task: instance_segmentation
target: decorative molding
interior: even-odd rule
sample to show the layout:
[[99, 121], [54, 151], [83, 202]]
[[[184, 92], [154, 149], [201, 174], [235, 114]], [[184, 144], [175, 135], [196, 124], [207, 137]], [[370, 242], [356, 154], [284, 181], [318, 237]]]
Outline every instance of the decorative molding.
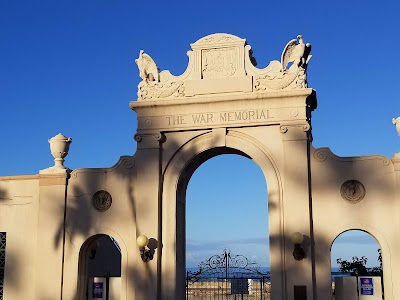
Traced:
[[325, 161], [328, 157], [332, 157], [334, 156], [332, 152], [331, 152], [329, 148], [319, 148], [321, 149], [316, 149], [313, 154], [315, 160], [319, 162], [321, 162]]
[[36, 175], [25, 175], [7, 176], [0, 176], [0, 181], [13, 181], [30, 180], [35, 180], [40, 178], [40, 175], [38, 174], [34, 174]]
[[[141, 50], [136, 60], [139, 70], [139, 75], [142, 79], [138, 86], [138, 101], [189, 97], [200, 94], [237, 93], [245, 93], [299, 89], [307, 89], [307, 67], [310, 59], [311, 45], [305, 44], [301, 35], [287, 43], [281, 55], [281, 61], [273, 60], [265, 69], [258, 69], [250, 46], [246, 44], [246, 40], [233, 35], [220, 33], [203, 37], [191, 45], [192, 50], [188, 51], [189, 61], [186, 71], [181, 76], [174, 76], [167, 70], [160, 72], [154, 60]], [[238, 89], [235, 77], [249, 77], [249, 87]], [[219, 84], [211, 84], [207, 79], [225, 79]], [[185, 92], [186, 85], [190, 85], [190, 91]], [[222, 84], [224, 88], [220, 89]], [[200, 89], [198, 93], [196, 89]]]
[[346, 180], [342, 185], [340, 189], [340, 192], [343, 199], [352, 204], [355, 204], [363, 200], [365, 196], [366, 192], [364, 185], [360, 182], [356, 180]]
[[292, 128], [295, 127], [300, 128], [305, 132], [309, 131], [311, 128], [310, 124], [308, 123], [305, 123], [301, 124], [285, 124], [280, 126], [280, 130], [283, 134], [289, 131], [288, 130], [291, 126]]
[[224, 42], [222, 43], [236, 41], [241, 41], [243, 40], [237, 37], [237, 36], [226, 34], [213, 34], [202, 38], [198, 40], [195, 44], [199, 45], [204, 44], [219, 43]]
[[162, 133], [158, 133], [154, 135], [155, 139], [158, 141], [164, 142], [165, 140], [165, 135]]
[[134, 157], [132, 156], [121, 156], [119, 162], [114, 166], [116, 167], [112, 167], [112, 172], [120, 166], [124, 167], [126, 169], [132, 169], [134, 167], [135, 163]]
[[136, 133], [134, 136], [135, 141], [138, 142], [138, 143], [143, 141], [143, 138], [148, 137], [154, 138], [156, 141], [165, 142], [166, 139], [164, 134], [160, 132], [156, 132], [158, 133], [144, 134], [142, 134]]
[[124, 169], [131, 169], [133, 168], [135, 164], [135, 160], [134, 156], [121, 156], [118, 162], [113, 166], [109, 168], [85, 168], [77, 169], [71, 172], [70, 179], [74, 179], [78, 178], [79, 174], [89, 174], [87, 173], [98, 174], [111, 173], [122, 167]]
[[[301, 72], [299, 68], [298, 72], [294, 72], [288, 73], [284, 77], [284, 73], [277, 72], [273, 72], [260, 76], [254, 77], [254, 87], [255, 91], [278, 90], [289, 88], [308, 88], [304, 80], [300, 81], [301, 80], [296, 80]], [[305, 70], [301, 70], [302, 75]]]
[[315, 150], [313, 154], [314, 159], [319, 162], [322, 162], [328, 159], [328, 158], [344, 162], [364, 161], [371, 160], [379, 160], [382, 162], [382, 166], [389, 166], [391, 162], [391, 160], [384, 156], [380, 155], [361, 156], [349, 157], [341, 157], [337, 156], [334, 154], [332, 152], [329, 148], [325, 147], [324, 148], [320, 148]]
[[104, 190], [99, 190], [101, 191], [97, 191], [92, 197], [92, 204], [95, 209], [100, 212], [104, 212], [108, 210], [111, 207], [112, 203], [112, 198], [110, 193]]
[[174, 82], [160, 83], [153, 81], [142, 81], [138, 87], [138, 95], [139, 99], [144, 99], [142, 100], [157, 98], [180, 97], [185, 97], [185, 88], [182, 81]]
[[68, 174], [72, 172], [72, 170], [68, 168], [61, 168], [55, 167], [53, 166], [39, 171], [39, 174], [42, 175], [47, 175], [52, 174], [57, 175], [64, 174]]

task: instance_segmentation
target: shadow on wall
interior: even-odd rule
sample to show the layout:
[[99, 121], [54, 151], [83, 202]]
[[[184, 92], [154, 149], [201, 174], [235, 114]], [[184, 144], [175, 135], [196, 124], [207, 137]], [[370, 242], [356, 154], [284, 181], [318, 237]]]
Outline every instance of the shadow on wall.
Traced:
[[[327, 266], [331, 267], [331, 246], [339, 235], [349, 230], [362, 230], [373, 236], [378, 244], [384, 242], [381, 236], [376, 236], [369, 229], [375, 227], [376, 233], [383, 232], [385, 225], [379, 217], [379, 209], [388, 209], [393, 203], [384, 199], [390, 200], [390, 194], [394, 187], [392, 183], [393, 172], [389, 159], [383, 156], [355, 157], [337, 157], [326, 148], [312, 149], [310, 154], [314, 172], [312, 189], [313, 193], [312, 206], [314, 213], [315, 247], [319, 250], [315, 252], [316, 268], [322, 269]], [[361, 202], [348, 203], [341, 193], [342, 185], [347, 181], [357, 180], [363, 184], [367, 192]], [[383, 260], [389, 262], [390, 258], [387, 246], [381, 245]], [[392, 291], [390, 284], [389, 276], [385, 276], [388, 293]], [[321, 284], [320, 280], [321, 276], [317, 276], [317, 282]], [[384, 272], [389, 272], [389, 268], [385, 268]], [[393, 296], [387, 294], [389, 300]], [[325, 230], [326, 234], [321, 235]]]
[[[126, 224], [130, 224], [135, 227], [138, 227], [137, 220], [137, 200], [135, 197], [135, 178], [136, 174], [135, 159], [137, 155], [132, 156], [122, 156], [115, 166], [108, 168], [104, 168], [78, 169], [72, 172], [68, 188], [66, 210], [66, 224], [63, 219], [59, 221], [56, 232], [53, 238], [55, 248], [65, 240], [85, 239], [86, 241], [95, 235], [103, 233], [103, 228], [108, 226], [114, 221], [121, 225], [121, 220], [126, 220]], [[147, 288], [142, 287], [150, 281], [157, 282], [157, 274], [145, 273], [138, 272], [131, 262], [129, 266], [122, 266], [126, 273], [126, 277], [127, 291], [134, 291], [140, 297], [145, 297]], [[108, 211], [101, 212], [96, 211], [92, 203], [92, 197], [96, 192], [102, 190], [109, 192], [112, 196], [112, 204]], [[154, 161], [158, 161], [158, 155], [152, 159], [147, 156], [140, 163], [145, 164], [153, 165]], [[142, 218], [146, 218], [146, 214], [151, 212], [144, 207], [140, 212]], [[128, 238], [136, 242], [136, 231], [132, 227], [132, 237]], [[74, 299], [79, 299], [82, 295], [81, 291], [76, 291]], [[59, 208], [60, 212], [64, 212], [64, 205], [60, 202]], [[137, 258], [127, 257], [125, 261], [133, 261]], [[159, 251], [161, 251], [160, 246], [155, 252], [157, 256]], [[126, 256], [126, 252], [122, 252], [122, 256]], [[135, 252], [136, 251], [130, 251], [130, 255]], [[110, 226], [114, 229], [119, 227]], [[127, 299], [132, 296], [127, 295]], [[157, 257], [153, 258], [157, 261]]]
[[0, 204], [4, 204], [6, 202], [4, 201], [11, 200], [12, 200], [8, 195], [7, 191], [3, 190], [5, 189], [0, 189]]
[[[71, 242], [76, 239], [82, 239], [87, 240], [80, 250], [86, 249], [85, 244], [95, 241], [98, 237], [102, 240], [98, 234], [102, 234], [105, 224], [101, 220], [105, 218], [110, 219], [110, 216], [117, 215], [112, 211], [118, 208], [119, 198], [127, 196], [130, 207], [125, 207], [125, 212], [130, 211], [129, 220], [136, 220], [135, 209], [135, 200], [133, 194], [133, 157], [123, 156], [120, 160], [114, 167], [97, 169], [93, 168], [89, 169], [79, 169], [72, 172], [69, 182], [66, 207], [65, 220], [60, 220], [54, 238], [54, 247], [56, 248], [65, 239]], [[96, 210], [92, 203], [92, 196], [99, 191], [107, 191], [112, 195], [119, 195], [112, 199], [112, 204], [108, 211], [101, 212]], [[110, 178], [122, 182], [117, 186], [112, 186], [108, 182]], [[78, 289], [73, 299], [81, 299], [82, 295]], [[65, 208], [61, 202], [58, 209], [63, 212]], [[91, 272], [95, 268], [93, 266], [83, 270]], [[121, 272], [121, 257], [119, 260], [119, 275]], [[79, 270], [83, 267], [79, 265]], [[76, 286], [77, 282], [72, 285]], [[126, 253], [121, 254], [126, 256]], [[86, 274], [90, 277], [91, 274]], [[132, 283], [132, 280], [127, 281]], [[108, 238], [108, 236], [102, 235]], [[97, 253], [97, 256], [101, 254]]]
[[[124, 207], [125, 211], [129, 211], [129, 216], [136, 227], [137, 198], [135, 199], [134, 192], [135, 188], [134, 183], [136, 171], [140, 174], [140, 170], [135, 170], [134, 160], [137, 154], [131, 157], [123, 157], [114, 167], [107, 169], [78, 169], [76, 174], [90, 174], [90, 176], [81, 176], [79, 182], [75, 182], [68, 190], [67, 219], [75, 222], [68, 222], [66, 226], [66, 237], [71, 239], [75, 236], [89, 237], [99, 230], [98, 218], [93, 217], [92, 196], [98, 190], [106, 190], [113, 194], [123, 194], [130, 207]], [[131, 286], [130, 290], [135, 290], [139, 293], [143, 290], [143, 297], [146, 290], [143, 286], [147, 284], [147, 279], [157, 281], [157, 274], [145, 274], [138, 272], [132, 266], [127, 269], [127, 284]], [[314, 240], [319, 242], [318, 248], [330, 249], [332, 242], [331, 237], [316, 234], [312, 237], [306, 237], [303, 245], [306, 250], [307, 260], [312, 253]], [[172, 140], [167, 140], [165, 144], [159, 143], [165, 149], [162, 151], [164, 171], [172, 153], [182, 146]], [[324, 161], [329, 178], [343, 178], [343, 169], [338, 168], [338, 164], [333, 160]], [[323, 253], [319, 252], [315, 253], [315, 269], [326, 267], [327, 258], [330, 262], [330, 250]], [[203, 157], [197, 156], [192, 167], [193, 171], [202, 163], [209, 158], [221, 153], [221, 149], [211, 149]], [[296, 180], [304, 176], [304, 172], [297, 170], [295, 165], [291, 171], [285, 170], [285, 176], [291, 177], [294, 182], [301, 182], [304, 180]], [[64, 237], [64, 221], [60, 220], [57, 232], [54, 238], [54, 246], [58, 245]], [[159, 160], [159, 157], [146, 155], [140, 163], [152, 165]], [[350, 161], [346, 166], [349, 179], [357, 179], [357, 173], [352, 171], [352, 164]], [[298, 262], [294, 260], [285, 265], [286, 270], [278, 270], [281, 272], [291, 272]], [[389, 186], [381, 180], [375, 184], [374, 189], [385, 189]], [[280, 240], [290, 241], [290, 235], [285, 237], [270, 235], [270, 240]], [[306, 149], [300, 148], [298, 155], [307, 155]], [[113, 204], [109, 211], [102, 214], [109, 213], [118, 206]], [[325, 282], [325, 287], [330, 286], [330, 278]], [[279, 208], [270, 206], [267, 210], [271, 211]], [[241, 154], [227, 148], [225, 150], [232, 153]], [[309, 199], [313, 201], [328, 201], [323, 199]], [[282, 266], [275, 265], [270, 267], [278, 269]], [[141, 211], [142, 216], [145, 217], [147, 211]], [[60, 210], [64, 211], [64, 207], [60, 202]], [[194, 156], [194, 152], [184, 156]], [[110, 182], [119, 183], [111, 186]], [[327, 181], [327, 185], [328, 189], [331, 183]], [[161, 272], [159, 263], [158, 272]], [[161, 251], [161, 246], [156, 252]], [[313, 149], [309, 155], [313, 155]], [[317, 276], [314, 274], [314, 282]]]
[[[4, 250], [4, 245], [5, 247], [5, 255], [3, 258], [0, 254], [0, 259], [5, 261], [5, 266], [1, 266], [0, 267], [4, 267], [4, 272], [8, 273], [0, 274], [0, 280], [4, 280], [3, 283], [3, 293], [6, 289], [10, 294], [15, 294], [25, 286], [25, 282], [21, 279], [22, 272], [26, 271], [23, 267], [20, 259], [17, 254], [10, 251], [10, 246], [7, 247], [7, 240], [9, 243], [9, 237], [7, 238], [7, 232], [6, 228], [0, 227], [0, 232], [5, 233], [5, 246], [4, 244], [4, 240], [1, 246]], [[13, 200], [11, 195], [4, 189], [0, 188], [0, 212], [3, 206], [14, 205], [10, 202]], [[26, 248], [22, 250], [27, 250]]]
[[[205, 161], [217, 155], [224, 154], [236, 154], [248, 157], [245, 153], [231, 148], [223, 147], [215, 148], [208, 149], [201, 153], [195, 156], [195, 152], [191, 153], [185, 153], [179, 157], [191, 157], [191, 159], [186, 166], [180, 177], [178, 193], [178, 201], [180, 200], [184, 201], [186, 197], [185, 193], [186, 191], [187, 185], [194, 171]], [[293, 260], [288, 260], [284, 266], [281, 261], [274, 260], [275, 265], [271, 265], [271, 269], [275, 271], [274, 273], [282, 274], [285, 272], [290, 273], [294, 271], [298, 271], [298, 263], [293, 257]], [[291, 236], [282, 236], [279, 234], [270, 234], [270, 244], [282, 244], [282, 240], [286, 241], [286, 243], [291, 240]], [[297, 170], [296, 166], [294, 166], [292, 174], [284, 174], [287, 176], [302, 179], [293, 181], [297, 182], [304, 182], [304, 177], [306, 174], [307, 170]], [[308, 259], [310, 259], [311, 253], [311, 237], [307, 236], [303, 245], [306, 249]], [[270, 213], [280, 209], [275, 203], [269, 203], [268, 212]], [[301, 147], [298, 154], [300, 156], [307, 157], [307, 148]], [[319, 238], [320, 242], [325, 241], [326, 247], [330, 249], [330, 243], [327, 238], [325, 239]], [[178, 220], [178, 227], [184, 228], [184, 220]], [[177, 253], [178, 257], [180, 250], [184, 249], [184, 244], [178, 245]], [[272, 287], [274, 290], [274, 281], [279, 282], [278, 278], [272, 277]], [[327, 281], [327, 286], [331, 284], [330, 276]], [[328, 251], [326, 255], [330, 260], [330, 252]], [[275, 285], [275, 289], [280, 288]], [[333, 293], [329, 290], [330, 295]], [[294, 246], [293, 244], [292, 249], [294, 250]]]

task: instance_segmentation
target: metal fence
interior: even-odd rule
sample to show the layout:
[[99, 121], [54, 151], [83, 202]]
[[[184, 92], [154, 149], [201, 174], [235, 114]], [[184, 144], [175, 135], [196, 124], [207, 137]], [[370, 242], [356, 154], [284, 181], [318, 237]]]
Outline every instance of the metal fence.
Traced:
[[225, 250], [222, 255], [215, 255], [211, 257], [206, 261], [200, 263], [198, 271], [192, 272], [187, 272], [186, 281], [186, 300], [266, 300], [270, 299], [270, 279], [269, 274], [262, 273], [255, 262], [251, 262], [245, 257], [241, 255], [234, 255]]

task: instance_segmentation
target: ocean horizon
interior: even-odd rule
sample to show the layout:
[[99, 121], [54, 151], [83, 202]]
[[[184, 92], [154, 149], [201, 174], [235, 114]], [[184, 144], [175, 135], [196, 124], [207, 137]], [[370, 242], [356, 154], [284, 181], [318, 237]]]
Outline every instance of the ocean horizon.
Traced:
[[[195, 272], [199, 270], [199, 267], [197, 266], [195, 267], [187, 267], [186, 270], [191, 272]], [[263, 273], [265, 272], [263, 271], [269, 272], [270, 271], [270, 267], [258, 267], [257, 269], [261, 271]], [[340, 273], [338, 267], [333, 267], [335, 268], [331, 268], [332, 273], [333, 272], [337, 272]]]
[[[338, 267], [333, 267], [335, 268], [331, 268], [331, 276], [333, 281], [335, 277], [341, 277], [350, 276], [350, 273], [346, 273], [340, 272]], [[270, 273], [270, 267], [261, 267], [257, 268], [260, 273], [267, 275]], [[187, 269], [186, 267], [186, 272], [189, 273], [194, 274], [198, 272], [199, 271], [199, 267], [188, 267]]]

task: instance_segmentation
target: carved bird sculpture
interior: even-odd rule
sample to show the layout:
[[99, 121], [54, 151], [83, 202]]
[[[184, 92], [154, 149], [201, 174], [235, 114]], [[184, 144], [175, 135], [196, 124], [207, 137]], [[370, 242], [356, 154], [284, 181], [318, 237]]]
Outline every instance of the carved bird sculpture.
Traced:
[[394, 118], [392, 119], [392, 123], [396, 126], [396, 130], [397, 130], [399, 137], [400, 135], [400, 117], [395, 118], [397, 119]]
[[139, 75], [143, 80], [148, 81], [154, 81], [159, 82], [159, 74], [158, 72], [159, 70], [153, 59], [147, 54], [142, 50], [140, 50], [139, 56], [135, 61], [138, 66], [139, 70]]
[[282, 71], [286, 71], [288, 66], [292, 61], [293, 65], [305, 67], [308, 62], [311, 58], [310, 51], [311, 53], [311, 43], [304, 44], [304, 41], [302, 35], [298, 35], [297, 38], [298, 40], [294, 39], [289, 41], [282, 53], [281, 60], [282, 67]]

